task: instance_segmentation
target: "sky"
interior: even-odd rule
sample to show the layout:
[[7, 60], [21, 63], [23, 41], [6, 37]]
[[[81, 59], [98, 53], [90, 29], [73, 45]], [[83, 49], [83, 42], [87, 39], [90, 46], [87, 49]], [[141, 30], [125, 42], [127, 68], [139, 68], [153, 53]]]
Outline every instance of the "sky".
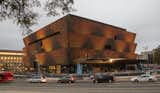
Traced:
[[[136, 33], [136, 38], [135, 42], [137, 43], [136, 53], [140, 53], [140, 52], [153, 49], [160, 45], [160, 0], [74, 0], [74, 7], [77, 11], [73, 12], [72, 14], [73, 14], [91, 19], [116, 26], [127, 29], [129, 32], [133, 32]], [[6, 49], [9, 50], [20, 50], [24, 47], [23, 40], [23, 36], [21, 35], [20, 28], [15, 24], [13, 24], [11, 20], [7, 20], [7, 21], [0, 22], [0, 50]], [[38, 10], [43, 14], [40, 14], [40, 19], [38, 23], [31, 28], [34, 32], [39, 29], [63, 16], [53, 17], [49, 17], [45, 16], [43, 10]]]

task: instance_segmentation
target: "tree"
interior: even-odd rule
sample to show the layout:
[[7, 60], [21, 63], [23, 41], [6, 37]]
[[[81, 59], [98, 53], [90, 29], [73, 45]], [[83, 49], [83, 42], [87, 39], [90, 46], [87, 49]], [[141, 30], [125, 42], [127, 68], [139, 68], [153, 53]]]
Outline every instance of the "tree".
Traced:
[[155, 49], [154, 50], [154, 58], [153, 56], [154, 63], [160, 64], [160, 46], [159, 46]]
[[62, 14], [68, 13], [73, 10], [72, 6], [74, 2], [72, 1], [74, 0], [47, 0], [45, 1], [45, 5], [42, 6], [40, 0], [0, 0], [0, 21], [3, 21], [9, 19], [13, 20], [13, 22], [20, 26], [23, 30], [22, 31], [22, 35], [26, 35], [33, 31], [29, 28], [32, 26], [37, 23], [39, 13], [35, 11], [34, 12], [34, 8], [36, 8], [36, 7], [45, 9], [47, 11], [47, 15], [50, 16], [56, 16]]

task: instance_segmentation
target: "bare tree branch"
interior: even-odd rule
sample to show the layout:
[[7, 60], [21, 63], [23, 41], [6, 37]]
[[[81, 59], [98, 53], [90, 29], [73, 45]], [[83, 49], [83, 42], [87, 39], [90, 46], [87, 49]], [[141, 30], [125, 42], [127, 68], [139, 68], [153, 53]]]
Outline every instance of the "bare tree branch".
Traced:
[[[22, 27], [22, 35], [27, 35], [31, 33], [33, 31], [29, 28], [32, 26], [37, 23], [38, 17], [38, 12], [33, 11], [35, 7], [41, 7], [41, 3], [40, 0], [0, 0], [0, 21], [3, 21], [8, 19], [13, 20], [13, 22], [20, 26], [21, 29]], [[50, 16], [56, 16], [62, 14], [67, 13], [71, 11], [72, 11], [73, 0], [47, 0], [44, 9], [47, 10], [47, 15]]]

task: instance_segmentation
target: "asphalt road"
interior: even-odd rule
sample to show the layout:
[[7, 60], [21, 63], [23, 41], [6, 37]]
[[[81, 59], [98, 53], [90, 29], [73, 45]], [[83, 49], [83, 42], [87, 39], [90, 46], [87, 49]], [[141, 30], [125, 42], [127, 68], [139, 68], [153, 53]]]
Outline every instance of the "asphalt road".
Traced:
[[0, 93], [160, 93], [160, 82], [144, 82], [138, 83], [124, 82], [106, 83], [93, 84], [91, 81], [77, 81], [76, 83], [72, 84], [62, 84], [54, 82], [42, 83], [31, 83], [27, 82], [24, 80], [15, 80], [14, 82], [8, 83], [0, 83]]

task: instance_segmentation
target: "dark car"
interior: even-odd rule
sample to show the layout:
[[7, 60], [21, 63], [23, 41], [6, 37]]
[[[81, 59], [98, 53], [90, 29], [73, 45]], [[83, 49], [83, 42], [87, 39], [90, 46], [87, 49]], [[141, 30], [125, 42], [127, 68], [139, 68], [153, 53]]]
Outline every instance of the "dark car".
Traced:
[[109, 83], [114, 82], [114, 76], [113, 75], [105, 74], [96, 74], [93, 79], [93, 83]]
[[74, 83], [75, 81], [75, 77], [72, 75], [65, 75], [61, 77], [57, 82], [58, 83]]

